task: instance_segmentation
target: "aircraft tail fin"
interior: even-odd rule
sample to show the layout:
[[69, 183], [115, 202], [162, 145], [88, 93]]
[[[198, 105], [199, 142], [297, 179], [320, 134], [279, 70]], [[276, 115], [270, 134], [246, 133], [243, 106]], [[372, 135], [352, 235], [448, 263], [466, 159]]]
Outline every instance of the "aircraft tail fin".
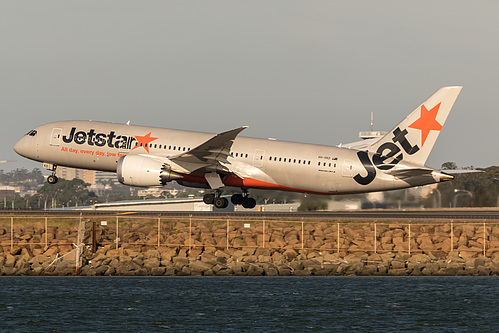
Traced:
[[367, 148], [368, 151], [376, 154], [381, 161], [392, 159], [397, 163], [402, 160], [419, 165], [424, 165], [433, 147], [450, 111], [460, 92], [463, 87], [457, 86], [443, 87], [437, 91], [423, 103], [419, 106], [391, 131], [375, 143]]

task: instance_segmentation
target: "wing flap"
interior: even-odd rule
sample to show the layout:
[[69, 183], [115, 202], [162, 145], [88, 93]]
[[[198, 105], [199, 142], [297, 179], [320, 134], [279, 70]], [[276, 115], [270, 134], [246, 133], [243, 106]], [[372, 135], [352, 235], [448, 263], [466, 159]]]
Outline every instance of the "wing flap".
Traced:
[[184, 153], [169, 157], [172, 161], [190, 172], [198, 171], [201, 172], [212, 172], [217, 171], [230, 172], [229, 168], [225, 165], [228, 164], [227, 159], [234, 141], [238, 134], [249, 126], [241, 126], [243, 127], [220, 133], [196, 147]]

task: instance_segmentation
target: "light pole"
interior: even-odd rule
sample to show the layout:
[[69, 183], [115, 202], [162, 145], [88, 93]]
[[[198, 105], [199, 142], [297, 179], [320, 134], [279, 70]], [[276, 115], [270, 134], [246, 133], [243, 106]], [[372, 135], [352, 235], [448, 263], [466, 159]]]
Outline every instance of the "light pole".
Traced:
[[437, 208], [441, 208], [442, 207], [441, 194], [439, 190], [435, 188], [433, 188], [431, 193], [433, 193], [434, 190], [438, 195], [438, 204]]
[[471, 201], [473, 197], [473, 196], [472, 192], [466, 190], [456, 189], [453, 191], [456, 193], [454, 197], [454, 208], [458, 207], [457, 206], [457, 198], [461, 195], [469, 195], [470, 197], [470, 207], [471, 205]]

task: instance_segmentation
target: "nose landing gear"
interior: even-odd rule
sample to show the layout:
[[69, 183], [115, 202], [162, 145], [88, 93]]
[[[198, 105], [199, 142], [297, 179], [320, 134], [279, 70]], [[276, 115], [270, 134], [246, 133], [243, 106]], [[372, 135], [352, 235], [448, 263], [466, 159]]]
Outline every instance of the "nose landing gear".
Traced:
[[56, 184], [58, 181], [58, 177], [56, 175], [56, 171], [57, 165], [54, 164], [50, 170], [51, 170], [51, 176], [50, 174], [47, 178], [47, 182], [50, 184]]

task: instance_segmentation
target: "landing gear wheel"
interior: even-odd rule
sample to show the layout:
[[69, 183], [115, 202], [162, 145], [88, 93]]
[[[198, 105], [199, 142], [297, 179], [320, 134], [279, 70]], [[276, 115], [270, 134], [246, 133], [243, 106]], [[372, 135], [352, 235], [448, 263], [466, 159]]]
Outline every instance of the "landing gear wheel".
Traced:
[[204, 203], [209, 205], [214, 204], [215, 199], [215, 195], [212, 193], [208, 193], [203, 196], [203, 201]]
[[227, 207], [229, 203], [227, 199], [222, 197], [217, 197], [219, 198], [215, 198], [214, 202], [214, 206], [217, 208], [222, 209]]
[[50, 184], [56, 184], [58, 180], [57, 176], [53, 175], [51, 175], [47, 177], [47, 182]]
[[242, 205], [244, 208], [251, 209], [255, 207], [256, 205], [256, 200], [254, 198], [246, 197], [242, 199]]
[[231, 196], [231, 202], [235, 205], [241, 205], [243, 201], [243, 195], [241, 194], [235, 194]]

